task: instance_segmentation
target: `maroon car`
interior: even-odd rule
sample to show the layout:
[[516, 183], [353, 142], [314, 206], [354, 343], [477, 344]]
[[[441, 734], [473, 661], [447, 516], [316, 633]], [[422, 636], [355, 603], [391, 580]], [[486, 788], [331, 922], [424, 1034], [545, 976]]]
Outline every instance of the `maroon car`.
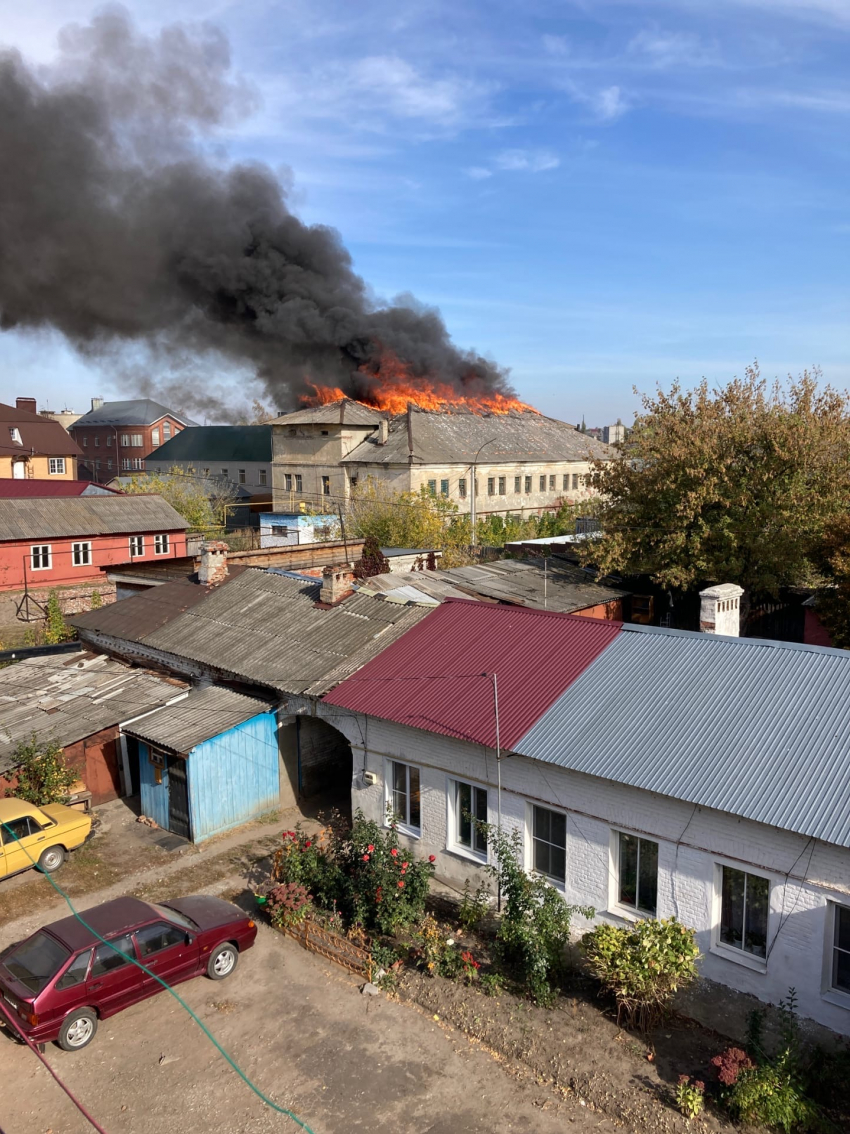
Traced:
[[[156, 905], [126, 896], [84, 911], [81, 916], [108, 944], [104, 944], [72, 915], [55, 922], [0, 953], [0, 995], [7, 1010], [17, 1016], [16, 1023], [36, 1044], [56, 1040], [64, 1050], [79, 1050], [93, 1039], [99, 1021], [164, 989], [160, 982], [131, 962], [135, 959], [170, 986], [204, 973], [216, 981], [233, 973], [240, 953], [254, 944], [257, 931], [254, 922], [236, 906], [215, 897], [191, 896]], [[9, 1027], [6, 1015], [0, 1011], [0, 1022]]]

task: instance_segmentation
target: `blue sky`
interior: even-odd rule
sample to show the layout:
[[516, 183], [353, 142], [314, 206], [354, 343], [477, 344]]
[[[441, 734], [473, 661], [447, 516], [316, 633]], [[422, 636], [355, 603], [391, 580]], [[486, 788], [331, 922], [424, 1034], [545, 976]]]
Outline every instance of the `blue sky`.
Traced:
[[[849, 386], [850, 145], [850, 0], [523, 0], [454, 0], [362, 0], [139, 0], [126, 4], [144, 30], [177, 20], [209, 19], [228, 32], [235, 66], [261, 93], [257, 112], [213, 141], [235, 158], [256, 157], [279, 169], [289, 185], [291, 206], [304, 220], [336, 226], [376, 295], [390, 299], [406, 291], [441, 309], [454, 338], [508, 365], [520, 396], [551, 415], [596, 424], [630, 418], [638, 403], [631, 388], [729, 379], [757, 356], [768, 377], [818, 364], [833, 385]], [[31, 392], [44, 404], [85, 409], [92, 394], [127, 394], [111, 377], [113, 364], [82, 362], [54, 335], [0, 334], [0, 401]], [[0, 41], [48, 63], [60, 26], [89, 18], [94, 8], [77, 0], [0, 1]]]

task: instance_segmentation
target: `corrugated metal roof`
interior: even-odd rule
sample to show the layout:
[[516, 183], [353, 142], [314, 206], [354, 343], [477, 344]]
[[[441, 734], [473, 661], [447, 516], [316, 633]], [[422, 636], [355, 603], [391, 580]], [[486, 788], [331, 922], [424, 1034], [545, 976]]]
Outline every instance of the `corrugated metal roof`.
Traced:
[[501, 560], [495, 562], [448, 569], [440, 572], [449, 582], [468, 592], [501, 602], [566, 613], [616, 601], [626, 596], [628, 592], [603, 586], [593, 581], [581, 568], [572, 566], [559, 560], [544, 567], [540, 560], [532, 561]]
[[613, 455], [613, 451], [606, 445], [580, 433], [573, 426], [530, 411], [504, 414], [476, 413], [469, 411], [437, 412], [411, 407], [410, 412], [390, 419], [386, 444], [380, 444], [376, 435], [372, 435], [358, 445], [343, 459], [343, 463], [396, 464], [408, 465], [412, 453], [414, 463], [425, 464], [469, 465], [485, 442], [488, 446], [481, 454], [481, 465], [518, 464], [530, 462], [581, 461]]
[[28, 659], [0, 670], [0, 774], [14, 766], [12, 755], [18, 743], [32, 736], [53, 740], [64, 746], [163, 705], [180, 694], [185, 686], [103, 656], [81, 652]]
[[58, 480], [3, 478], [0, 482], [0, 497], [10, 498], [69, 497], [85, 495], [113, 495], [113, 490], [102, 485], [97, 485], [90, 481], [72, 480]]
[[[141, 643], [152, 632], [204, 599], [210, 592], [210, 588], [194, 583], [187, 578], [171, 581], [144, 591], [135, 596], [84, 613], [67, 615], [67, 622], [81, 631], [95, 631], [129, 641]], [[116, 568], [115, 573], [123, 573]]]
[[283, 415], [273, 420], [271, 424], [281, 426], [308, 424], [376, 425], [386, 415], [356, 401], [348, 399], [341, 399], [324, 405], [297, 410]]
[[126, 496], [118, 494], [58, 498], [14, 499], [0, 498], [0, 540], [44, 539], [135, 532], [156, 532], [186, 530], [188, 522], [161, 497], [153, 495]]
[[527, 609], [456, 600], [442, 604], [361, 670], [324, 698], [328, 703], [403, 724], [493, 747], [496, 739], [492, 681], [483, 676], [497, 673], [501, 745], [507, 750], [620, 632], [620, 623]]
[[516, 752], [539, 760], [719, 810], [843, 846], [850, 842], [850, 653], [825, 648], [628, 626], [513, 746]]
[[176, 413], [153, 399], [130, 399], [132, 400], [108, 401], [98, 408], [91, 410], [76, 420], [71, 427], [84, 426], [112, 426], [151, 425], [167, 415], [187, 426], [193, 427], [198, 424], [188, 418]]
[[191, 690], [188, 697], [127, 727], [124, 731], [158, 746], [185, 755], [195, 746], [227, 731], [259, 714], [270, 711], [271, 706], [266, 702], [242, 695], [224, 687], [208, 686]]
[[272, 425], [254, 425], [250, 426], [196, 426], [182, 430], [151, 453], [146, 459], [146, 467], [152, 461], [177, 461], [196, 460], [219, 464], [242, 461], [251, 462], [272, 462]]

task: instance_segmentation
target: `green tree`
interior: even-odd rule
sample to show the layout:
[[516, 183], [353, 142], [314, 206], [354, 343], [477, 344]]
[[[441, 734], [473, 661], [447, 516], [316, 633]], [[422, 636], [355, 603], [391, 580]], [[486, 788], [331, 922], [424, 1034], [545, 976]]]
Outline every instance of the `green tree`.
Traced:
[[75, 635], [75, 631], [65, 623], [64, 617], [59, 600], [57, 591], [50, 591], [48, 598], [45, 623], [42, 634], [42, 641], [46, 644], [52, 645], [73, 639]]
[[834, 645], [846, 649], [850, 648], [850, 515], [844, 515], [836, 519], [827, 532], [823, 546], [823, 566], [826, 577], [825, 585], [817, 593], [817, 613], [820, 620], [829, 633]]
[[595, 463], [591, 483], [600, 494], [597, 509], [603, 532], [581, 550], [584, 559], [597, 565], [603, 573], [648, 574], [663, 587], [683, 591], [708, 582], [737, 583], [751, 593], [776, 593], [782, 585], [805, 583], [815, 578], [825, 529], [845, 513], [850, 495], [850, 422], [847, 397], [819, 384], [819, 371], [768, 386], [754, 364], [743, 377], [712, 391], [705, 380], [695, 390], [685, 393], [679, 385], [645, 398], [621, 460]]
[[204, 478], [194, 469], [185, 470], [174, 466], [167, 474], [151, 472], [133, 478], [124, 490], [129, 494], [153, 494], [161, 496], [188, 522], [192, 530], [208, 531], [224, 528], [229, 506], [235, 502], [237, 495], [236, 487], [221, 478]]
[[39, 739], [34, 732], [28, 740], [19, 742], [12, 755], [12, 766], [16, 768], [18, 781], [15, 788], [6, 790], [6, 796], [19, 798], [38, 806], [54, 803], [68, 803], [68, 789], [78, 778], [78, 772], [66, 764], [62, 747], [54, 741]]
[[349, 512], [349, 523], [353, 534], [366, 540], [371, 538], [377, 546], [448, 550], [468, 547], [472, 541], [468, 518], [457, 515], [457, 506], [446, 497], [431, 495], [424, 486], [419, 492], [396, 492], [370, 478], [352, 494]]

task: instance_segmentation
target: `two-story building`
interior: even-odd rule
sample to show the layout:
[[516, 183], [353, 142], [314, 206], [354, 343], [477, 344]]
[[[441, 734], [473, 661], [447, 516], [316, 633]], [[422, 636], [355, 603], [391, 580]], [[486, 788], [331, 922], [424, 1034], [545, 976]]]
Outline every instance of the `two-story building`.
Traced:
[[38, 415], [36, 399], [21, 396], [14, 407], [0, 403], [0, 479], [41, 480], [48, 482], [76, 480], [77, 476], [77, 463], [82, 454], [77, 444], [59, 423]]
[[370, 479], [397, 492], [424, 490], [453, 500], [461, 513], [471, 512], [473, 503], [478, 517], [492, 513], [528, 515], [555, 508], [564, 500], [576, 503], [593, 495], [587, 483], [592, 461], [616, 456], [609, 447], [580, 433], [575, 427], [531, 411], [506, 413], [434, 412], [410, 405], [404, 414], [392, 416], [354, 401], [343, 400], [283, 415], [273, 421], [274, 481], [274, 512], [294, 511], [301, 500], [313, 505], [345, 502], [356, 487]]
[[178, 414], [152, 399], [140, 399], [106, 402], [99, 398], [92, 398], [92, 409], [77, 419], [69, 428], [69, 432], [82, 451], [81, 460], [92, 479], [104, 483], [121, 474], [140, 473], [146, 470], [145, 460], [149, 455], [184, 429], [197, 423]]

